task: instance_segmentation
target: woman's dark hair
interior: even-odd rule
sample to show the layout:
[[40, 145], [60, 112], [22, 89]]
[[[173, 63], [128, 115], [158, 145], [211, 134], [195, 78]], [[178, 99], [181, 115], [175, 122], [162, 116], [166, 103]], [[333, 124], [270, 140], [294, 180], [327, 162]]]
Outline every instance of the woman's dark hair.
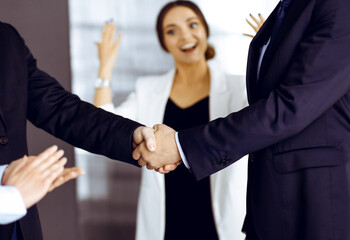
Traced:
[[[166, 4], [160, 11], [158, 15], [156, 24], [156, 28], [158, 39], [162, 48], [167, 52], [168, 52], [164, 42], [163, 31], [163, 21], [165, 16], [168, 12], [170, 10], [175, 7], [181, 6], [189, 8], [198, 16], [205, 29], [208, 38], [210, 34], [209, 27], [203, 14], [199, 8], [196, 4], [190, 1], [179, 0], [177, 1], [172, 1]], [[215, 57], [215, 51], [214, 47], [208, 44], [208, 47], [205, 53], [205, 57], [207, 61]]]

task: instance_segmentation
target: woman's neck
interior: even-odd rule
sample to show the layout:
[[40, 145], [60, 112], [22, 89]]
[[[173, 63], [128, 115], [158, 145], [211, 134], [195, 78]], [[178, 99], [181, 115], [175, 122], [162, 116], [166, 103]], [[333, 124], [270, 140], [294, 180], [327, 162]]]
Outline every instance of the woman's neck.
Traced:
[[206, 61], [205, 59], [202, 61], [200, 61], [196, 63], [190, 64], [185, 64], [177, 63], [176, 66], [176, 71], [175, 80], [178, 84], [182, 84], [190, 86], [191, 85], [200, 83], [208, 81], [209, 77], [209, 69]]

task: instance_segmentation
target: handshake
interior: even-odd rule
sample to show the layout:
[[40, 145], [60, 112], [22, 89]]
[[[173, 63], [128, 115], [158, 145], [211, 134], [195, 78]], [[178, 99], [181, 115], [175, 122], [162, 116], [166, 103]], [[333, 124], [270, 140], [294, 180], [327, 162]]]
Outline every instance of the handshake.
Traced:
[[133, 146], [134, 150], [131, 156], [137, 161], [140, 166], [146, 166], [150, 170], [155, 170], [160, 173], [164, 174], [169, 172], [175, 170], [178, 165], [182, 162], [180, 154], [178, 150], [177, 145], [175, 139], [175, 130], [163, 124], [159, 124], [154, 126], [153, 128], [147, 127], [139, 127], [134, 131], [133, 136]]

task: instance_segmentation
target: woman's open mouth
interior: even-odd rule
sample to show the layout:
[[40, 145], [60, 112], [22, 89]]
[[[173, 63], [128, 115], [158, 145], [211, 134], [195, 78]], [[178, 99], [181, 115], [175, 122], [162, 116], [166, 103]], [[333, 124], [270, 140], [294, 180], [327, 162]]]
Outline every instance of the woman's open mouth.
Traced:
[[197, 45], [196, 43], [188, 43], [181, 47], [181, 51], [185, 52], [186, 53], [190, 53], [196, 49]]

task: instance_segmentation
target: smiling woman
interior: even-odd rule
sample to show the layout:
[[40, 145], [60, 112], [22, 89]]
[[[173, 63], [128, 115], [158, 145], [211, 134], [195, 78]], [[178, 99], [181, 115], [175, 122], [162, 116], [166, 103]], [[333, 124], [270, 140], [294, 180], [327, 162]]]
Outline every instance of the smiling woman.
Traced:
[[[114, 19], [122, 35], [118, 50], [118, 60], [112, 75], [112, 68], [109, 77], [101, 72], [99, 76], [109, 81], [113, 79], [111, 85], [96, 90], [103, 102], [95, 102], [101, 105], [114, 102], [118, 108], [109, 107], [111, 111], [116, 111], [127, 117], [133, 117], [148, 125], [164, 122], [165, 111], [171, 93], [177, 107], [188, 107], [188, 111], [196, 111], [196, 104], [192, 109], [191, 103], [198, 103], [199, 107], [209, 101], [207, 105], [210, 119], [226, 116], [230, 110], [237, 111], [243, 106], [246, 57], [250, 40], [241, 33], [254, 33], [245, 21], [249, 13], [261, 13], [266, 17], [278, 0], [258, 0], [242, 1], [238, 4], [231, 0], [212, 1], [202, 0], [194, 1], [201, 9], [210, 28], [210, 32], [204, 42], [215, 47], [215, 58], [208, 61], [201, 59], [205, 71], [196, 71], [199, 77], [203, 75], [208, 78], [181, 79], [188, 80], [193, 93], [185, 88], [176, 91], [175, 77], [177, 65], [173, 56], [162, 50], [155, 32], [155, 25], [159, 11], [165, 4], [164, 0], [117, 1], [113, 0], [70, 0], [71, 46], [73, 81], [73, 91], [86, 100], [92, 101], [94, 91], [92, 91], [99, 66], [96, 56], [98, 52], [94, 41], [100, 41], [101, 28], [106, 20]], [[166, 219], [165, 177], [142, 169], [142, 179], [140, 192], [140, 173], [138, 169], [102, 158], [96, 161], [97, 156], [76, 150], [76, 158], [79, 166], [87, 170], [87, 174], [78, 180], [79, 208], [79, 218], [82, 228], [80, 235], [83, 240], [119, 238], [125, 240], [135, 239], [135, 224], [137, 211], [137, 239], [154, 239], [164, 239], [165, 226], [170, 220]], [[219, 239], [243, 239], [240, 220], [245, 212], [236, 211], [232, 214], [233, 209], [245, 209], [245, 202], [236, 197], [246, 188], [240, 179], [244, 178], [247, 173], [238, 166], [221, 175], [213, 176], [209, 179], [212, 210]], [[192, 14], [197, 20], [187, 27], [193, 30], [205, 25], [199, 14], [193, 9]], [[190, 51], [191, 46], [198, 48], [196, 40], [191, 39], [180, 47]], [[224, 198], [220, 197], [227, 188], [227, 182], [235, 182]], [[111, 52], [111, 47], [102, 39], [107, 52]], [[109, 26], [106, 32], [115, 32], [115, 26]], [[180, 97], [176, 97], [175, 93], [187, 93]], [[185, 123], [191, 117], [181, 117]], [[140, 201], [137, 208], [138, 192]], [[99, 82], [101, 86], [108, 83]], [[233, 232], [238, 235], [227, 235]], [[179, 208], [186, 203], [181, 202]], [[211, 49], [209, 45], [206, 54]], [[203, 79], [200, 84], [197, 79]], [[202, 97], [197, 94], [203, 92]], [[162, 29], [159, 33], [164, 34]], [[141, 91], [145, 88], [150, 90]], [[176, 224], [185, 225], [181, 222]], [[225, 100], [231, 98], [230, 102]]]

